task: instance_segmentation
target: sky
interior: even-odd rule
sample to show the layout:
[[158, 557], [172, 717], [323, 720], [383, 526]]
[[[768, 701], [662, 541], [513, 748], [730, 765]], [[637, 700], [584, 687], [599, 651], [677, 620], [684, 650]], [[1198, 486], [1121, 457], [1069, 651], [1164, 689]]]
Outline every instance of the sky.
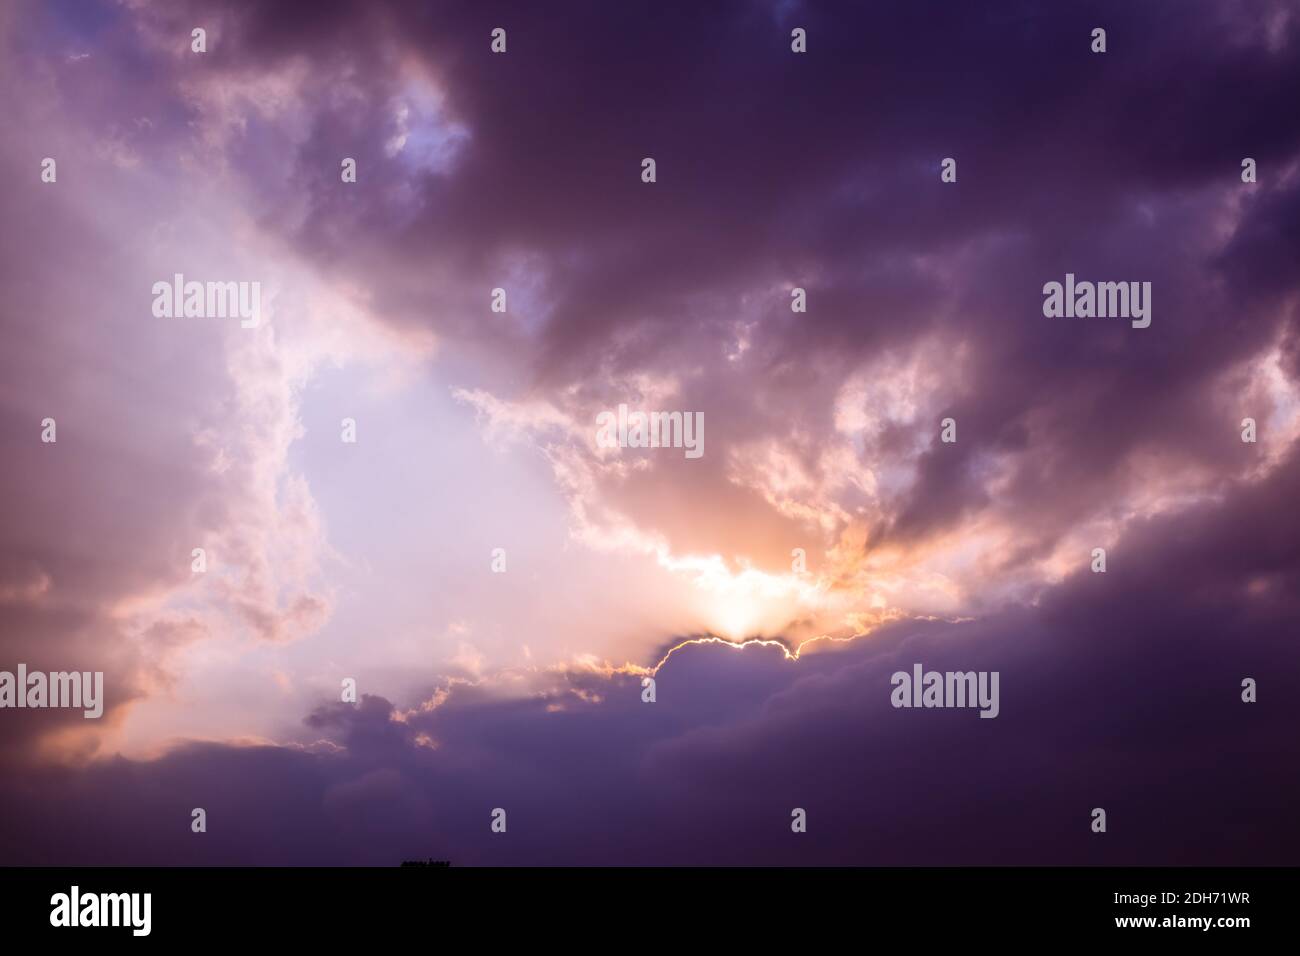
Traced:
[[[103, 671], [104, 716], [65, 709], [0, 709], [0, 863], [386, 865], [426, 857], [464, 865], [1277, 864], [1298, 859], [1300, 594], [1300, 9], [1280, 0], [1121, 3], [479, 2], [20, 0], [0, 6], [0, 244], [0, 670]], [[893, 673], [925, 670], [998, 673], [1000, 712], [893, 706]], [[1077, 280], [1150, 283], [1150, 321], [1045, 315], [1044, 284]], [[703, 451], [603, 446], [597, 416], [620, 407], [703, 416]], [[157, 315], [153, 286], [174, 277], [260, 284], [261, 318]]]

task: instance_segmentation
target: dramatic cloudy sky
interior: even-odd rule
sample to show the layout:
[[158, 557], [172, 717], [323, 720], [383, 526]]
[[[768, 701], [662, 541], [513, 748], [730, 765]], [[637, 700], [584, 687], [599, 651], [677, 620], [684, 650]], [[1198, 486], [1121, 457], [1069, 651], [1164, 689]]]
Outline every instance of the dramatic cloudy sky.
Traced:
[[[0, 863], [389, 863], [430, 856], [458, 863], [1294, 863], [1300, 853], [1300, 510], [1300, 10], [1283, 0], [1115, 3], [488, 2], [21, 0], [0, 6], [0, 329], [0, 670], [103, 670], [107, 701], [100, 722], [64, 711], [0, 710]], [[1001, 714], [891, 708], [889, 675], [918, 661], [930, 669], [999, 671]], [[704, 413], [704, 454], [597, 447], [595, 416], [615, 407]], [[1152, 323], [1044, 317], [1042, 286], [1065, 277], [1152, 283]], [[263, 322], [153, 316], [151, 285], [173, 277], [262, 283]], [[1090, 832], [1092, 808], [1108, 810], [1108, 833]], [[807, 809], [808, 833], [790, 832], [793, 807]], [[207, 810], [208, 833], [189, 831], [193, 807]], [[1107, 29], [1107, 53], [1090, 52], [1092, 28]], [[790, 51], [793, 28], [807, 29], [807, 54]], [[495, 807], [508, 811], [506, 834], [488, 830]], [[957, 183], [940, 182], [943, 158], [957, 159]], [[360, 702], [340, 701], [343, 679], [356, 679]], [[1241, 702], [1243, 678], [1258, 681], [1258, 703]], [[657, 701], [642, 703], [642, 677], [654, 673]], [[356, 158], [357, 183], [341, 182], [342, 158]], [[1088, 568], [1095, 547], [1107, 548], [1106, 574]]]

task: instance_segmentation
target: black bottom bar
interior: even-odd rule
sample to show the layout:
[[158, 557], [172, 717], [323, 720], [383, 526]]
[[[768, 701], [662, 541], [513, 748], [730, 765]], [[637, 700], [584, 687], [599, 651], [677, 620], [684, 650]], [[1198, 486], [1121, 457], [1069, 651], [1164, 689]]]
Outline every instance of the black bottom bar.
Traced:
[[[1228, 943], [1286, 931], [1297, 872], [1293, 869], [1185, 868], [643, 869], [465, 869], [444, 865], [405, 866], [388, 869], [112, 868], [0, 868], [0, 908], [6, 939], [70, 937], [93, 945], [110, 940], [184, 942], [335, 942], [352, 938], [378, 942], [427, 939], [434, 945], [449, 945], [462, 931], [486, 943], [517, 935], [524, 941], [600, 946], [634, 938], [677, 945], [688, 925], [694, 941], [715, 936], [732, 944], [750, 937], [762, 943], [775, 926], [812, 937], [888, 938], [877, 934], [903, 933], [925, 941], [948, 938], [985, 941], [1041, 939], [1044, 934], [1176, 943], [1200, 939]], [[77, 922], [116, 922], [118, 926], [71, 926], [75, 885]], [[148, 936], [135, 934], [145, 927], [144, 893], [148, 896]]]

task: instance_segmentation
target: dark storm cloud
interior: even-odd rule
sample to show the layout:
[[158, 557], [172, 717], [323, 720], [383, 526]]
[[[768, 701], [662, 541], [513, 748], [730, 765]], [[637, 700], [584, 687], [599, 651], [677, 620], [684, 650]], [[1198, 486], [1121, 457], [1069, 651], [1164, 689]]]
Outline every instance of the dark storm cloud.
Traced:
[[[159, 12], [173, 30], [207, 13], [225, 32], [208, 65], [216, 77], [257, 75], [303, 59], [320, 79], [306, 94], [311, 130], [288, 157], [292, 184], [264, 219], [324, 267], [367, 283], [381, 319], [477, 343], [523, 369], [521, 394], [583, 401], [573, 412], [620, 400], [620, 374], [695, 370], [682, 384], [684, 401], [714, 416], [719, 447], [799, 429], [825, 435], [831, 387], [865, 361], [940, 333], [970, 349], [973, 378], [944, 396], [964, 439], [922, 457], [917, 482], [873, 524], [876, 542], [929, 537], [992, 505], [977, 463], [982, 455], [1008, 456], [1015, 470], [998, 506], [1034, 515], [1039, 558], [1072, 524], [1114, 496], [1133, 455], [1154, 451], [1198, 468], [1225, 468], [1220, 442], [1239, 418], [1209, 398], [1215, 377], [1276, 340], [1296, 278], [1286, 267], [1294, 189], [1276, 182], [1296, 154], [1300, 125], [1284, 121], [1300, 77], [1299, 22], [1275, 5], [1098, 4], [1049, 9], [1036, 5], [578, 4], [562, 15], [533, 5], [333, 3], [305, 8], [231, 5]], [[1050, 321], [1041, 316], [1041, 285], [1066, 274], [1154, 282], [1154, 327], [1133, 331], [1119, 323]], [[439, 123], [468, 131], [446, 168], [419, 170], [381, 152], [415, 71], [432, 78], [443, 98]], [[512, 256], [523, 257], [536, 288], [532, 334], [486, 318], [486, 291], [503, 282]], [[612, 491], [627, 511], [686, 546], [693, 544], [627, 489]], [[755, 322], [739, 379], [724, 356], [735, 320]], [[243, 172], [264, 183], [271, 161], [250, 131]], [[358, 156], [363, 189], [338, 190], [336, 156]], [[785, 285], [809, 288], [809, 314], [791, 317]], [[725, 486], [725, 454], [698, 465], [706, 484]], [[1243, 187], [1238, 164], [1246, 154], [1261, 162], [1261, 185]], [[810, 54], [791, 56], [787, 37], [794, 24], [809, 30]], [[492, 55], [487, 33], [500, 24], [509, 30], [509, 53]], [[648, 188], [637, 177], [642, 156], [656, 157], [660, 181]], [[1107, 55], [1090, 53], [1089, 32], [1099, 24], [1110, 33]], [[958, 184], [937, 182], [942, 157], [958, 158]], [[1043, 423], [1029, 442], [1027, 414]], [[1225, 246], [1221, 229], [1238, 217]]]

